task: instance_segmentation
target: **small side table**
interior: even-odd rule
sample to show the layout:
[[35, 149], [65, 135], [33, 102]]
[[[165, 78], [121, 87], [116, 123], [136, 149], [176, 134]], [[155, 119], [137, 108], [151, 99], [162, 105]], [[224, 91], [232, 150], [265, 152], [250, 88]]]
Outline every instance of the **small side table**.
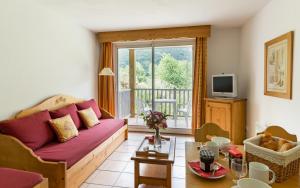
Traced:
[[[167, 152], [167, 156], [157, 155], [153, 152], [149, 152], [149, 155], [143, 155], [135, 153], [130, 159], [134, 161], [134, 187], [137, 188], [140, 184], [155, 185], [162, 185], [168, 188], [172, 188], [172, 166], [174, 162], [175, 158], [175, 154], [176, 138], [174, 137], [170, 137], [170, 140], [166, 140], [162, 141], [161, 151], [165, 153]], [[146, 137], [142, 142], [137, 151], [143, 151], [143, 148], [148, 141]]]

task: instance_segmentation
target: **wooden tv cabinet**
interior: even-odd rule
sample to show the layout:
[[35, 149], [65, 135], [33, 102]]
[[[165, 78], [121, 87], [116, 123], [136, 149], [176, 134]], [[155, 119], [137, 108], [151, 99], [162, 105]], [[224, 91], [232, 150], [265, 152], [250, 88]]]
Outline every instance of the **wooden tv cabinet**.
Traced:
[[244, 139], [245, 139], [246, 133], [246, 99], [230, 98], [205, 98], [205, 123], [214, 123], [218, 125], [223, 129], [229, 132], [230, 138], [234, 144], [242, 144]]

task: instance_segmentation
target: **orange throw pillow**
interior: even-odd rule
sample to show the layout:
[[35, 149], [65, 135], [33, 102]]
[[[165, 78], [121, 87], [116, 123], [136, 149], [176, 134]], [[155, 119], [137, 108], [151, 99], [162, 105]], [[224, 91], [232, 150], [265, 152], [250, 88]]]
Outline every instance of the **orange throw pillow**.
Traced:
[[60, 142], [66, 142], [66, 141], [71, 139], [74, 137], [78, 136], [78, 131], [74, 122], [69, 114], [60, 118], [50, 120], [51, 127], [52, 127], [57, 135]]
[[96, 114], [92, 108], [90, 106], [90, 108], [83, 110], [78, 111], [80, 117], [84, 123], [84, 125], [88, 128], [90, 128], [100, 123], [100, 122], [97, 117]]

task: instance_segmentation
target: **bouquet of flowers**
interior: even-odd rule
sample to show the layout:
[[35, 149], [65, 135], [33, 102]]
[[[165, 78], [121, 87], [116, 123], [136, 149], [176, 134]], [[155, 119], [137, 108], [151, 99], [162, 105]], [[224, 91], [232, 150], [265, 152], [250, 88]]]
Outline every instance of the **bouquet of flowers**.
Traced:
[[162, 128], [164, 129], [167, 128], [167, 124], [166, 119], [167, 121], [167, 115], [164, 113], [156, 111], [151, 111], [151, 110], [144, 114], [143, 113], [143, 118], [146, 123], [146, 124], [150, 129], [154, 129], [156, 130]]

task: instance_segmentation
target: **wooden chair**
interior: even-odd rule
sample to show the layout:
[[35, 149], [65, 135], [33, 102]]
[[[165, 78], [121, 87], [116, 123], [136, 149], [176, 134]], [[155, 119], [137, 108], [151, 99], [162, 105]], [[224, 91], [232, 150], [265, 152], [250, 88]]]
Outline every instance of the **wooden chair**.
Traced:
[[203, 125], [198, 129], [196, 129], [195, 137], [195, 141], [198, 142], [205, 142], [210, 140], [206, 137], [209, 135], [210, 136], [219, 136], [229, 138], [229, 132], [224, 130], [217, 125], [218, 124], [212, 123], [207, 123]]
[[297, 142], [297, 136], [292, 134], [290, 134], [283, 128], [279, 126], [274, 125], [267, 127], [264, 132], [257, 133], [257, 135], [262, 134], [264, 134], [266, 132], [270, 133], [274, 136], [282, 138], [288, 140], [295, 142]]

